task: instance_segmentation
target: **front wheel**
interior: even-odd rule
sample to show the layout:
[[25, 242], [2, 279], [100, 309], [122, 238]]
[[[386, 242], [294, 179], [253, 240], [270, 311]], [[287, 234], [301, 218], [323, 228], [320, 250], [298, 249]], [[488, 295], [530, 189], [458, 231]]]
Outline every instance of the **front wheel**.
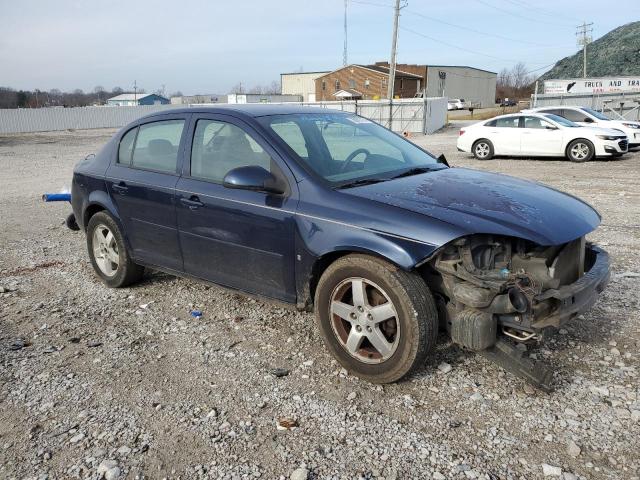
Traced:
[[144, 272], [144, 267], [136, 264], [132, 261], [119, 228], [114, 219], [107, 212], [99, 212], [91, 217], [87, 227], [87, 246], [92, 265], [96, 273], [109, 287], [116, 288], [127, 286], [140, 280]]
[[583, 162], [590, 161], [594, 157], [595, 153], [595, 149], [593, 145], [590, 141], [583, 139], [576, 139], [569, 143], [567, 147], [566, 154], [569, 160], [573, 162]]
[[388, 383], [398, 380], [423, 363], [436, 341], [438, 322], [437, 312], [434, 301], [426, 284], [418, 274], [404, 271], [393, 265], [373, 257], [358, 254], [343, 257], [329, 266], [320, 279], [315, 296], [316, 321], [326, 346], [343, 367], [362, 378], [375, 383]]
[[479, 160], [488, 160], [492, 158], [494, 154], [494, 148], [491, 142], [485, 139], [482, 139], [475, 142], [472, 148], [472, 152], [475, 158]]

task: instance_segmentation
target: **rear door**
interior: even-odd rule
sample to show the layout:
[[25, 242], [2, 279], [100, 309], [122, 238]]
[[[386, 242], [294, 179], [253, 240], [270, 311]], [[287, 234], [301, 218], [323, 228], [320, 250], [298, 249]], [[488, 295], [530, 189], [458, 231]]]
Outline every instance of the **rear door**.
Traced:
[[141, 262], [182, 272], [182, 257], [179, 245], [176, 220], [175, 191], [184, 142], [186, 126], [189, 114], [166, 117], [154, 118], [126, 132], [121, 139], [116, 160], [110, 166], [106, 173], [107, 188], [118, 209], [134, 258]]
[[[184, 266], [187, 273], [222, 285], [290, 302], [296, 299], [294, 268], [295, 223], [294, 216], [297, 203], [297, 186], [288, 168], [269, 143], [246, 123], [231, 116], [202, 114], [197, 116], [189, 134], [190, 142], [182, 178], [178, 182], [176, 191], [178, 228], [184, 259]], [[223, 179], [231, 169], [256, 164], [287, 180], [289, 191], [283, 196], [263, 192], [232, 189], [223, 186]]]
[[521, 130], [519, 128], [519, 116], [509, 116], [511, 117], [498, 118], [489, 123], [492, 126], [487, 126], [489, 140], [494, 144], [494, 153], [497, 155], [510, 155], [508, 154], [518, 155], [520, 151]]
[[521, 155], [527, 155], [560, 156], [564, 156], [563, 147], [563, 130], [556, 127], [545, 120], [535, 116], [523, 116], [521, 120]]

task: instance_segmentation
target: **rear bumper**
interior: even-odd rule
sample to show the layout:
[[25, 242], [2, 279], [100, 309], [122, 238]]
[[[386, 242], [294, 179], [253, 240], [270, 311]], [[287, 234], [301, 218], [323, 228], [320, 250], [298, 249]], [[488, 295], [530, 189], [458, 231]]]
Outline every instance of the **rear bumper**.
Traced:
[[610, 262], [608, 254], [603, 250], [592, 245], [588, 250], [590, 255], [594, 255], [595, 259], [589, 271], [584, 274], [581, 278], [572, 284], [563, 286], [557, 289], [549, 289], [535, 296], [534, 303], [552, 302], [553, 308], [549, 314], [536, 320], [531, 326], [536, 330], [548, 327], [558, 327], [589, 309], [596, 301], [597, 295], [603, 291], [609, 281], [610, 275]]

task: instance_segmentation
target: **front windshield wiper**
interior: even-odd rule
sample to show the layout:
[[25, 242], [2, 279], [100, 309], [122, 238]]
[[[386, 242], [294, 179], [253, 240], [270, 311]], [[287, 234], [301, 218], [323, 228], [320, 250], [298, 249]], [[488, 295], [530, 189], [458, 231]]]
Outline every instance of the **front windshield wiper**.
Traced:
[[348, 188], [373, 184], [381, 182], [388, 180], [387, 178], [369, 178], [365, 179], [361, 179], [339, 185], [335, 188], [340, 189]]
[[411, 176], [415, 175], [429, 172], [434, 170], [433, 168], [425, 167], [414, 167], [390, 178], [394, 179]]

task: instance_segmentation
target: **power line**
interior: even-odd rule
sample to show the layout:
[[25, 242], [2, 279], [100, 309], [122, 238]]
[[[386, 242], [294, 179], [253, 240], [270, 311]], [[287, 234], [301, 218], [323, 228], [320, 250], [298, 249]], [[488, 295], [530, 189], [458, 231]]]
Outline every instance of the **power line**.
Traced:
[[559, 16], [568, 19], [572, 18], [566, 15], [540, 8], [540, 7], [529, 4], [522, 0], [505, 0], [508, 2], [520, 8], [526, 8], [536, 12], [540, 15], [550, 16], [551, 17], [556, 18]]
[[484, 32], [473, 28], [455, 24], [436, 18], [428, 16], [412, 10], [407, 10], [407, 12], [422, 18], [463, 30], [468, 32], [472, 32], [478, 34], [503, 40], [525, 44], [543, 47], [557, 47], [553, 45], [545, 45], [537, 43], [508, 37], [492, 33]]
[[[518, 62], [522, 59], [517, 60], [513, 59], [509, 59], [498, 57], [477, 51], [472, 50], [457, 46], [458, 45], [451, 44], [415, 31], [405, 27], [399, 27], [401, 29], [430, 40], [465, 52], [483, 56], [497, 60], [503, 61], [514, 62]], [[541, 62], [529, 62], [536, 64], [541, 64]]]
[[543, 23], [556, 26], [564, 27], [565, 25], [550, 22], [542, 21], [535, 19], [509, 11], [491, 4], [482, 0], [476, 0], [476, 2], [505, 14], [510, 15], [515, 17], [533, 22], [539, 23]]

